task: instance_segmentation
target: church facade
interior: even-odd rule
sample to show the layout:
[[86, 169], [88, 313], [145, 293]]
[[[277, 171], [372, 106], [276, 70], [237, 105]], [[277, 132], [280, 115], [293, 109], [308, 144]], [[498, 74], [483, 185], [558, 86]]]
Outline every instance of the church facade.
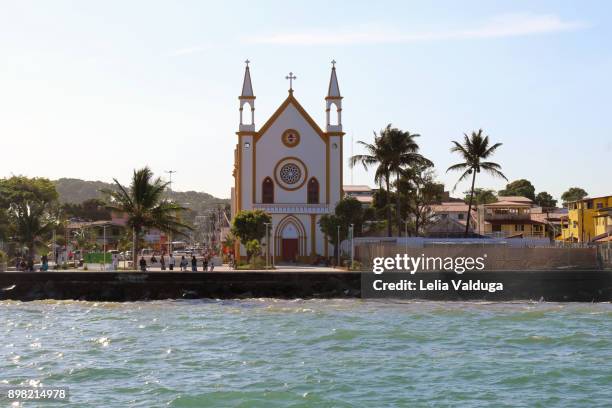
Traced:
[[[342, 100], [339, 89], [335, 65], [333, 61], [327, 95], [324, 100], [326, 118], [325, 131], [318, 125], [296, 99], [292, 86], [293, 74], [289, 73], [289, 94], [272, 115], [258, 130], [255, 126], [255, 101], [249, 65], [247, 60], [241, 94], [239, 98], [240, 122], [237, 134], [238, 140], [234, 154], [234, 186], [232, 190], [232, 215], [244, 210], [262, 210], [271, 215], [272, 222], [269, 228], [270, 244], [266, 248], [276, 263], [287, 262], [308, 262], [319, 256], [329, 256], [333, 249], [317, 224], [321, 216], [332, 212], [342, 196], [343, 161]], [[247, 255], [243, 244], [237, 243], [234, 252], [242, 258]]]

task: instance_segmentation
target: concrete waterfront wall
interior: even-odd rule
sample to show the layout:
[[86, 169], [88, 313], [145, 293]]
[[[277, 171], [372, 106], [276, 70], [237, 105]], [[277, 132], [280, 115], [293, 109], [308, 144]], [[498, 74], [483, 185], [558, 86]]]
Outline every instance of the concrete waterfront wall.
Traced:
[[363, 244], [355, 247], [355, 259], [362, 263], [365, 269], [369, 269], [374, 257], [394, 257], [398, 254], [407, 254], [411, 257], [434, 257], [449, 258], [468, 257], [474, 258], [486, 256], [485, 267], [486, 271], [505, 270], [549, 270], [570, 268], [575, 269], [600, 269], [596, 248], [528, 247], [513, 247], [505, 245], [485, 245], [433, 244], [419, 248], [377, 243], [378, 244]]
[[362, 274], [357, 272], [215, 272], [211, 273], [119, 272], [10, 272], [0, 273], [0, 300], [9, 299], [25, 301], [44, 299], [67, 299], [101, 301], [129, 301], [163, 299], [206, 298], [242, 298], [263, 297], [286, 298], [326, 298], [361, 297], [372, 298], [390, 296], [407, 299], [456, 300], [492, 300], [497, 301], [514, 300], [577, 301], [612, 301], [612, 271], [593, 270], [567, 271], [503, 271], [469, 272], [459, 275], [452, 272], [425, 272], [408, 275], [409, 279], [433, 283], [437, 281], [449, 283], [454, 279], [502, 282], [504, 290], [491, 293], [483, 291], [423, 291], [388, 293], [374, 293], [370, 290], [371, 280], [381, 276], [392, 277], [392, 272], [378, 275], [368, 272]]
[[319, 297], [326, 298], [359, 296], [360, 282], [359, 273], [280, 272], [273, 272], [146, 272], [10, 272], [0, 273], [0, 299], [28, 300], [47, 299], [66, 299], [112, 301], [128, 301], [162, 299], [201, 298], [236, 298], [259, 297], [294, 298]]

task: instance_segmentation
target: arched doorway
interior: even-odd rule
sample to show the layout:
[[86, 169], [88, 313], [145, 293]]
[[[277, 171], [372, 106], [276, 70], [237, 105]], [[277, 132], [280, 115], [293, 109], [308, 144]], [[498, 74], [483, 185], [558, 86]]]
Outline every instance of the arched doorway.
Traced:
[[301, 222], [295, 216], [286, 216], [279, 224], [276, 230], [276, 245], [278, 257], [284, 262], [297, 262], [300, 256], [302, 256], [306, 253], [305, 248], [306, 237], [305, 234], [305, 230]]

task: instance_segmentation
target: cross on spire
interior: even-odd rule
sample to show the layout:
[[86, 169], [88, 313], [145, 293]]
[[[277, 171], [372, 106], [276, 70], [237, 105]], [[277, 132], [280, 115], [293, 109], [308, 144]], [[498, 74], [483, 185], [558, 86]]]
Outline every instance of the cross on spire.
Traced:
[[286, 80], [287, 78], [290, 82], [290, 87], [289, 92], [293, 92], [292, 85], [292, 81], [298, 78], [292, 73], [294, 72], [290, 72], [288, 76], [286, 76]]
[[333, 68], [335, 68], [335, 66], [336, 62], [333, 58], [331, 62]]
[[244, 61], [247, 66], [248, 68], [248, 66], [250, 62], [250, 61], [251, 60], [247, 59]]

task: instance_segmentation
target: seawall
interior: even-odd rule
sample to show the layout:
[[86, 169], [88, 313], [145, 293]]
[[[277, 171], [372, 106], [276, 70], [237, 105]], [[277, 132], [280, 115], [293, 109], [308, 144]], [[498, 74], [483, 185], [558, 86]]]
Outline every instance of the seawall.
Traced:
[[[222, 299], [260, 297], [289, 298], [329, 298], [388, 297], [389, 293], [374, 293], [371, 289], [371, 282], [378, 276], [368, 272], [362, 274], [358, 272], [314, 272], [250, 271], [246, 272], [145, 272], [8, 272], [0, 273], [0, 300], [8, 299], [26, 301], [45, 299], [66, 299], [100, 301], [125, 301], [196, 298], [218, 298]], [[491, 300], [498, 301], [521, 300], [570, 301], [612, 301], [612, 271], [594, 270], [566, 271], [501, 271], [467, 272], [462, 275], [443, 272], [425, 272], [411, 275], [411, 279], [428, 283], [449, 283], [450, 290], [407, 291], [394, 293], [393, 297], [407, 299], [457, 300]], [[455, 279], [501, 283], [504, 289], [496, 292], [454, 290], [450, 282]], [[386, 276], [391, 279], [392, 273]]]

